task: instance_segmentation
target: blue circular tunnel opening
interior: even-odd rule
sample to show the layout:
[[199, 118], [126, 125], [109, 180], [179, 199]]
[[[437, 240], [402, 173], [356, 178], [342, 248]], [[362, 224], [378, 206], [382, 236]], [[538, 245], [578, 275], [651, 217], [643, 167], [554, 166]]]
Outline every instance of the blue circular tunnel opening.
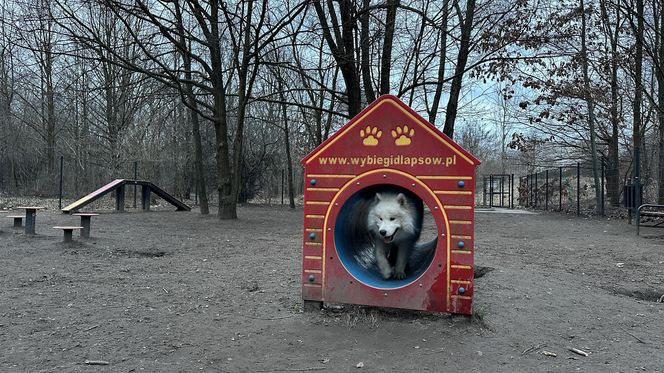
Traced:
[[[424, 212], [422, 199], [411, 191], [400, 186], [388, 184], [380, 184], [364, 188], [356, 192], [344, 202], [335, 220], [334, 235], [335, 248], [339, 259], [348, 272], [357, 280], [372, 287], [383, 289], [391, 289], [405, 286], [417, 280], [428, 268], [432, 261], [435, 254], [435, 250], [416, 268], [406, 267], [406, 277], [400, 280], [392, 278], [384, 279], [375, 263], [374, 256], [372, 238], [367, 228], [367, 220], [368, 212], [377, 191], [389, 190], [398, 193], [403, 193], [415, 201], [418, 206], [419, 221], [433, 218], [430, 212]], [[423, 232], [420, 236], [420, 241], [428, 241], [436, 237], [421, 237], [430, 232]], [[389, 253], [390, 262], [393, 266], [397, 253]]]

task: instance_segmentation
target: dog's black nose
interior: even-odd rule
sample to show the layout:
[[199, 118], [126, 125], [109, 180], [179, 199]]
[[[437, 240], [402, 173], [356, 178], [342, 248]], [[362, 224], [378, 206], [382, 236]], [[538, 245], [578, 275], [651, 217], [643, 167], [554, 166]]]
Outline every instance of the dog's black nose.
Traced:
[[379, 232], [381, 236], [385, 236], [386, 234], [386, 230], [380, 230]]

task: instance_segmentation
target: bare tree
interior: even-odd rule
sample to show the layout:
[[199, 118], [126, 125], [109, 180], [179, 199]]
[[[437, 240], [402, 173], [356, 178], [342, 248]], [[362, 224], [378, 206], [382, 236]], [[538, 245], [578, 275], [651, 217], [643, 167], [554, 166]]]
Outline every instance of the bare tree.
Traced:
[[[313, 5], [322, 28], [322, 34], [325, 41], [336, 61], [342, 74], [346, 88], [346, 101], [349, 117], [352, 117], [359, 113], [362, 107], [360, 78], [356, 63], [355, 50], [356, 45], [354, 32], [355, 28], [355, 17], [356, 11], [355, 6], [355, 2], [348, 0], [341, 0], [337, 2], [338, 6], [338, 11], [334, 2], [329, 1], [325, 2], [313, 1]], [[322, 4], [326, 5], [325, 9]]]
[[199, 206], [201, 214], [205, 215], [209, 214], [209, 205], [207, 193], [207, 180], [204, 169], [203, 162], [203, 155], [198, 104], [196, 100], [193, 86], [192, 67], [192, 56], [184, 51], [190, 50], [187, 39], [184, 24], [183, 13], [179, 1], [174, 1], [175, 19], [175, 24], [178, 30], [179, 38], [174, 41], [180, 45], [176, 49], [181, 55], [183, 60], [184, 78], [182, 85], [184, 92], [182, 99], [185, 103], [189, 111], [188, 116], [192, 129], [192, 139], [194, 150], [194, 163], [196, 183], [196, 193], [199, 199]]
[[[184, 1], [182, 7], [183, 17], [191, 20], [191, 28], [184, 29], [178, 26], [178, 18], [175, 10], [177, 2], [162, 3], [163, 7], [151, 7], [147, 2], [137, 1], [132, 5], [117, 1], [105, 0], [102, 5], [112, 11], [130, 33], [131, 43], [140, 46], [145, 57], [154, 63], [151, 69], [141, 66], [121, 56], [104, 42], [102, 37], [88, 26], [85, 18], [65, 0], [57, 0], [63, 12], [67, 17], [64, 27], [74, 36], [91, 48], [103, 49], [111, 54], [114, 59], [108, 59], [121, 66], [144, 74], [178, 90], [187, 98], [184, 103], [214, 124], [215, 132], [218, 194], [219, 198], [218, 216], [223, 219], [232, 219], [238, 217], [236, 207], [240, 185], [242, 152], [246, 110], [263, 54], [271, 43], [280, 33], [304, 8], [304, 4], [297, 4], [291, 8], [271, 9], [265, 1], [239, 1], [233, 4], [222, 3], [216, 0], [203, 4], [195, 0]], [[174, 46], [182, 53], [189, 55], [195, 65], [190, 72], [195, 81], [188, 81], [180, 69], [173, 69], [164, 50]], [[151, 27], [140, 34], [133, 31], [130, 19], [139, 19]], [[191, 83], [199, 92], [193, 94], [184, 87], [184, 83]], [[234, 123], [229, 123], [230, 113], [234, 116]], [[229, 100], [230, 95], [238, 101]]]
[[580, 55], [583, 75], [584, 97], [587, 107], [587, 118], [589, 129], [590, 152], [594, 183], [595, 194], [597, 203], [596, 208], [597, 212], [603, 212], [603, 206], [598, 202], [602, 200], [602, 193], [600, 181], [598, 157], [597, 156], [597, 145], [595, 125], [595, 104], [593, 95], [591, 89], [591, 85], [589, 73], [589, 59], [586, 40], [588, 33], [586, 8], [584, 0], [580, 0], [581, 16], [581, 46]]
[[475, 8], [476, 4], [475, 0], [466, 0], [465, 16], [462, 17], [461, 13], [458, 9], [457, 11], [461, 27], [461, 34], [459, 50], [457, 57], [457, 61], [452, 82], [450, 89], [450, 96], [448, 101], [444, 128], [443, 132], [451, 138], [454, 136], [454, 128], [458, 110], [460, 91], [461, 93], [463, 78], [470, 51], [471, 35], [474, 26], [473, 22], [475, 14]]
[[49, 173], [55, 172], [55, 153], [58, 128], [57, 128], [55, 108], [56, 71], [54, 71], [57, 57], [56, 45], [57, 41], [57, 35], [54, 29], [55, 23], [49, 12], [52, 5], [50, 0], [36, 0], [31, 2], [26, 1], [20, 5], [23, 9], [21, 27], [14, 29], [23, 48], [30, 51], [38, 68], [39, 81], [38, 90], [41, 96], [38, 103], [32, 102], [26, 91], [18, 95], [27, 105], [32, 107], [39, 118], [39, 122], [26, 121], [25, 123], [38, 133], [45, 143], [45, 150], [46, 168]]
[[[610, 47], [609, 57], [610, 63], [609, 83], [610, 87], [610, 106], [609, 111], [610, 131], [606, 131], [604, 138], [607, 144], [607, 191], [610, 205], [613, 207], [619, 207], [620, 185], [619, 133], [620, 119], [618, 110], [619, 104], [619, 95], [618, 91], [619, 87], [618, 77], [619, 67], [618, 63], [619, 59], [618, 45], [622, 24], [621, 14], [618, 8], [604, 0], [601, 0], [600, 7], [604, 34], [608, 36]], [[613, 19], [609, 18], [609, 8], [613, 8], [615, 12]]]

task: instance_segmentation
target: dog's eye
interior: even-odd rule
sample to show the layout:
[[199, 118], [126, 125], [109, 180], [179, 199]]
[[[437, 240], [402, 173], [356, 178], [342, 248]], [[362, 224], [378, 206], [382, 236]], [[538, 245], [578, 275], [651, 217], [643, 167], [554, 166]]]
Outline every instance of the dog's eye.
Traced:
[[392, 217], [391, 216], [390, 221], [394, 221], [395, 219], [396, 218]]
[[380, 219], [378, 220], [383, 221], [383, 218], [381, 217], [378, 218]]

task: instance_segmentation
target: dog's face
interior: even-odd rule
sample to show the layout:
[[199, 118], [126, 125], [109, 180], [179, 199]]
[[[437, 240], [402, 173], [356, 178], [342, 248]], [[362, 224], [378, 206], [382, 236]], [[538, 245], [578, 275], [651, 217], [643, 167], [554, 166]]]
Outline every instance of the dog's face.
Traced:
[[385, 243], [392, 243], [402, 227], [406, 218], [407, 210], [404, 206], [406, 202], [404, 195], [400, 193], [396, 196], [383, 195], [380, 193], [376, 193], [376, 203], [372, 211], [372, 221], [376, 226], [378, 233]]

